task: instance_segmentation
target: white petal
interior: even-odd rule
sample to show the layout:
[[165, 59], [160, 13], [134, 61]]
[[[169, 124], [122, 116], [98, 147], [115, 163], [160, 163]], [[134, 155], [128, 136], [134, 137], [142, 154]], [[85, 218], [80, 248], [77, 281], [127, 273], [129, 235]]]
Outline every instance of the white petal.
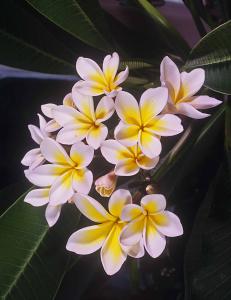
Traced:
[[145, 223], [145, 219], [144, 215], [141, 215], [130, 222], [126, 225], [125, 226], [122, 231], [120, 237], [120, 241], [122, 245], [127, 246], [133, 246], [140, 242], [141, 241]]
[[106, 96], [102, 97], [97, 106], [95, 114], [96, 116], [97, 123], [102, 122], [109, 119], [113, 114], [115, 110], [115, 107], [114, 102], [110, 97]]
[[73, 100], [72, 93], [68, 93], [64, 98], [63, 101], [63, 105], [73, 107], [75, 107], [74, 101]]
[[181, 103], [177, 104], [176, 108], [178, 113], [189, 117], [195, 119], [200, 119], [205, 118], [211, 115], [204, 113], [202, 113], [193, 107], [190, 103]]
[[129, 147], [134, 145], [137, 143], [140, 129], [140, 127], [136, 125], [134, 125], [126, 124], [122, 121], [121, 120], [115, 129], [114, 133], [115, 139], [119, 141], [124, 145]]
[[40, 145], [44, 138], [44, 137], [40, 129], [36, 126], [32, 125], [28, 125], [28, 128], [31, 134], [32, 139], [38, 144]]
[[109, 210], [110, 213], [115, 216], [121, 218], [121, 214], [123, 209], [125, 206], [125, 205], [133, 203], [132, 202], [132, 197], [129, 191], [124, 189], [118, 189], [112, 194], [108, 204]]
[[89, 96], [96, 96], [101, 95], [105, 93], [105, 85], [98, 82], [92, 81], [88, 81], [90, 80], [85, 81], [79, 80], [73, 87], [72, 92], [75, 91], [84, 95]]
[[104, 141], [101, 146], [101, 152], [105, 159], [109, 162], [113, 164], [119, 163], [121, 160], [127, 157], [131, 156], [131, 154], [128, 149], [117, 141], [115, 140], [109, 139], [111, 140]]
[[181, 75], [181, 83], [183, 90], [183, 98], [181, 99], [184, 99], [192, 96], [200, 90], [204, 83], [205, 79], [205, 72], [203, 69], [199, 68], [197, 68], [188, 73], [189, 72], [182, 72]]
[[87, 216], [86, 217], [94, 222], [101, 223], [115, 220], [115, 217], [111, 216], [100, 203], [91, 197], [89, 196], [77, 193], [73, 196], [73, 200], [77, 207], [83, 215]]
[[73, 233], [68, 240], [66, 247], [67, 250], [83, 255], [90, 254], [96, 251], [101, 248], [106, 238], [112, 227], [113, 223], [111, 222], [106, 222], [104, 223], [83, 228]]
[[91, 129], [89, 129], [86, 139], [86, 140], [88, 144], [89, 145], [95, 149], [98, 149], [101, 145], [103, 141], [105, 141], [106, 138], [108, 134], [108, 130], [107, 128], [104, 124], [100, 124], [97, 126], [92, 126]]
[[160, 153], [162, 149], [162, 147], [159, 139], [151, 133], [142, 131], [142, 132], [139, 133], [139, 145], [142, 151], [147, 157], [152, 158], [158, 156], [159, 156]]
[[90, 59], [82, 57], [77, 58], [76, 67], [77, 72], [80, 76], [82, 79], [87, 80], [97, 81], [102, 82], [100, 81], [104, 82], [104, 76], [102, 71], [98, 65], [97, 63]]
[[34, 149], [33, 149], [27, 152], [21, 161], [21, 162], [24, 166], [28, 166], [32, 165], [32, 164], [41, 153], [40, 148], [36, 148]]
[[83, 142], [79, 142], [77, 143], [76, 143], [71, 147], [70, 154], [71, 159], [77, 164], [77, 168], [82, 168], [88, 166], [91, 162], [93, 158], [94, 154], [94, 149], [91, 147], [87, 145], [86, 146]]
[[123, 72], [122, 70], [120, 73], [119, 72], [115, 78], [114, 85], [117, 86], [118, 86], [122, 83], [127, 79], [129, 74], [129, 70], [127, 66], [126, 68]]
[[49, 190], [51, 189], [47, 188], [49, 189], [36, 189], [29, 192], [26, 196], [24, 200], [24, 202], [29, 203], [34, 206], [37, 207], [42, 206], [48, 203], [49, 201]]
[[51, 227], [57, 222], [57, 221], [59, 217], [61, 212], [61, 207], [63, 206], [59, 205], [57, 206], [53, 206], [49, 204], [48, 205], [46, 209], [45, 214], [45, 215], [47, 222], [50, 228]]
[[75, 108], [62, 105], [56, 107], [53, 111], [54, 118], [56, 122], [62, 126], [64, 126], [67, 124], [77, 124], [78, 120], [82, 120], [83, 118], [82, 114], [75, 109]]
[[128, 248], [127, 251], [126, 251], [129, 256], [136, 258], [140, 258], [144, 256], [145, 252], [144, 250], [143, 239], [141, 238], [139, 242], [136, 245], [132, 246], [126, 248]]
[[75, 89], [74, 88], [72, 92], [73, 100], [74, 102], [79, 111], [87, 117], [90, 121], [95, 119], [94, 107], [93, 98], [92, 96], [87, 96], [80, 93]]
[[45, 136], [45, 132], [44, 131], [47, 123], [45, 119], [42, 115], [38, 114], [39, 119], [40, 129], [43, 135], [44, 136]]
[[141, 205], [143, 208], [144, 209], [150, 213], [150, 214], [162, 212], [166, 207], [166, 200], [164, 196], [160, 194], [150, 194], [152, 195], [147, 195], [142, 198], [141, 201]]
[[61, 127], [61, 125], [60, 125], [53, 119], [48, 122], [47, 123], [45, 128], [46, 132], [51, 133], [49, 132], [54, 132], [60, 129]]
[[74, 171], [73, 174], [73, 188], [76, 192], [84, 194], [88, 194], [91, 188], [93, 181], [93, 175], [91, 171], [86, 168], [82, 169], [79, 169]]
[[118, 69], [119, 65], [119, 56], [115, 51], [112, 55], [108, 55], [104, 58], [103, 65], [103, 69], [104, 75], [105, 77], [108, 82], [112, 82], [114, 79]]
[[179, 236], [183, 234], [183, 228], [179, 218], [173, 213], [168, 211], [164, 211], [164, 212], [152, 216], [152, 220], [154, 221], [155, 225], [159, 232], [161, 232], [163, 235], [171, 237]]
[[130, 221], [135, 219], [140, 216], [143, 215], [143, 210], [139, 205], [133, 204], [129, 204], [124, 207], [121, 215], [121, 219], [126, 222], [130, 222]]
[[129, 159], [125, 159], [116, 164], [115, 169], [115, 174], [118, 176], [132, 176], [138, 173], [139, 171], [139, 166], [137, 164], [135, 159], [133, 158], [127, 158]]
[[52, 119], [53, 117], [53, 109], [58, 107], [56, 106], [58, 105], [56, 105], [52, 103], [47, 103], [49, 104], [45, 104], [41, 106], [41, 109], [44, 115], [47, 116], [47, 117]]
[[29, 170], [32, 170], [43, 164], [45, 161], [45, 159], [41, 153], [35, 158], [35, 159], [33, 163], [29, 166]]
[[222, 101], [216, 99], [208, 96], [194, 96], [196, 97], [192, 97], [192, 101], [190, 101], [190, 104], [196, 109], [206, 109], [214, 107], [222, 103]]
[[89, 130], [89, 125], [83, 126], [82, 125], [68, 124], [58, 132], [56, 139], [59, 143], [61, 143], [65, 145], [73, 145], [73, 144], [83, 140], [86, 137]]
[[182, 132], [183, 131], [183, 127], [181, 124], [181, 119], [178, 117], [174, 115], [170, 114], [162, 114], [164, 115], [159, 115], [157, 116], [147, 125], [149, 129], [151, 129], [152, 132], [160, 136], [173, 136], [178, 134]]
[[159, 161], [159, 156], [152, 158], [146, 157], [148, 156], [140, 155], [136, 161], [137, 165], [141, 168], [147, 170], [153, 169], [157, 164]]

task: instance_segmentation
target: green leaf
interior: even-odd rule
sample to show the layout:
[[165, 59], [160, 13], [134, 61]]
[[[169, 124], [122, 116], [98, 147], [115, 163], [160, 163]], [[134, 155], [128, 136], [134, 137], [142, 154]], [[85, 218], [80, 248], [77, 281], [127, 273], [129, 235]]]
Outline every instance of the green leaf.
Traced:
[[215, 91], [226, 94], [231, 94], [231, 86], [230, 82], [231, 72], [231, 21], [228, 21], [215, 29], [209, 33], [203, 38], [199, 42], [192, 50], [189, 56], [184, 68], [187, 69], [197, 68], [200, 67], [204, 69], [206, 73], [205, 86]]
[[[64, 45], [58, 40], [57, 40], [53, 34], [49, 32], [48, 28], [38, 20], [36, 16], [30, 15], [26, 10], [13, 0], [8, 1], [4, 0], [0, 2], [0, 63], [11, 66], [25, 69], [51, 73], [70, 74], [76, 72], [74, 67], [75, 61], [73, 53]], [[27, 30], [29, 25], [34, 30]], [[20, 27], [16, 25], [20, 23]]]
[[[109, 44], [104, 37], [102, 32], [96, 27], [95, 22], [101, 16], [102, 12], [100, 7], [98, 1], [94, 0], [89, 1], [89, 0], [82, 1], [80, 0], [57, 0], [53, 1], [48, 4], [47, 0], [25, 0], [40, 13], [61, 28], [70, 34], [79, 39], [85, 43], [100, 50], [105, 51], [111, 49]], [[103, 24], [106, 29], [107, 23]], [[102, 17], [100, 21], [102, 22]]]
[[182, 54], [182, 58], [187, 56], [190, 49], [189, 47], [183, 38], [167, 19], [149, 2], [146, 0], [136, 0], [136, 1], [143, 9], [152, 20], [153, 21], [155, 25], [157, 30], [160, 32], [161, 36], [169, 47], [171, 48], [169, 49], [176, 49], [181, 56]]
[[68, 238], [75, 228], [78, 223], [79, 215], [78, 211], [73, 205], [66, 205], [63, 209], [60, 220], [53, 228], [49, 229], [46, 223], [44, 215], [44, 208], [36, 208], [23, 202], [25, 195], [24, 193], [0, 218], [0, 299], [15, 299], [19, 300], [44, 299], [53, 299], [66, 272], [72, 263], [70, 254], [66, 251], [65, 246]]
[[154, 66], [150, 63], [146, 62], [142, 60], [136, 59], [137, 60], [132, 59], [134, 60], [126, 60], [121, 62], [120, 65], [120, 69], [123, 70], [127, 65], [129, 68], [129, 70], [137, 70], [149, 68], [151, 68]]

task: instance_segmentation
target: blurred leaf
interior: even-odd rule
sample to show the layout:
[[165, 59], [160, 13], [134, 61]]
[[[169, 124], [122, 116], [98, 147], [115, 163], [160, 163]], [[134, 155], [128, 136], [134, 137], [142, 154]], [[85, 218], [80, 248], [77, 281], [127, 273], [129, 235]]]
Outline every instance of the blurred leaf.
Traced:
[[64, 207], [61, 216], [61, 220], [51, 229], [47, 226], [44, 215], [44, 208], [36, 208], [23, 202], [25, 195], [24, 193], [0, 218], [0, 299], [7, 299], [27, 300], [36, 299], [53, 299], [56, 294], [63, 277], [73, 261], [70, 260], [70, 256], [65, 247], [68, 238], [78, 223], [79, 215], [77, 210], [74, 206], [68, 205]]
[[[44, 16], [61, 28], [70, 34], [87, 44], [103, 51], [107, 51], [111, 48], [109, 44], [105, 39], [102, 32], [97, 29], [95, 22], [98, 20], [102, 13], [101, 9], [97, 0], [87, 0], [83, 1], [79, 0], [57, 0], [53, 1], [48, 4], [47, 0], [25, 0]], [[107, 23], [104, 23], [103, 26], [107, 28]], [[99, 21], [102, 22], [102, 17]]]
[[143, 9], [146, 14], [151, 18], [155, 25], [157, 30], [159, 31], [161, 36], [169, 47], [172, 49], [176, 49], [178, 52], [182, 57], [186, 57], [187, 56], [190, 49], [189, 47], [183, 38], [178, 32], [171, 24], [151, 3], [146, 0], [136, 0], [136, 1]]
[[226, 94], [231, 94], [231, 87], [230, 83], [231, 71], [231, 21], [229, 21], [224, 24], [218, 27], [209, 33], [203, 38], [199, 42], [192, 50], [185, 65], [185, 69], [189, 69], [196, 68], [200, 67], [204, 69], [206, 73], [205, 80], [205, 86], [213, 90]]
[[[65, 73], [69, 74], [74, 73], [74, 64], [75, 62], [73, 53], [50, 33], [48, 29], [34, 16], [29, 14], [26, 10], [13, 0], [2, 0], [0, 3], [0, 63], [11, 66], [25, 69], [51, 73]], [[34, 30], [27, 30], [29, 25]]]
[[120, 65], [120, 69], [122, 69], [123, 70], [127, 65], [129, 68], [129, 70], [137, 70], [141, 69], [152, 68], [153, 66], [152, 64], [138, 59], [136, 60], [130, 60], [122, 61]]

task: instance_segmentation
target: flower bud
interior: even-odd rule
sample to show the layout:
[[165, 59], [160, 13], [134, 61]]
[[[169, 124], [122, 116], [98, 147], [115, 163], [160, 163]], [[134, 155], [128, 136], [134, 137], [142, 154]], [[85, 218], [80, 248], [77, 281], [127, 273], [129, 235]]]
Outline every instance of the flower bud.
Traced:
[[149, 194], [154, 194], [155, 192], [153, 185], [149, 184], [150, 185], [147, 185], [146, 189], [146, 193]]
[[99, 178], [95, 181], [95, 188], [98, 193], [103, 197], [110, 197], [114, 190], [115, 190], [117, 182], [117, 177], [114, 172], [115, 171], [112, 171]]

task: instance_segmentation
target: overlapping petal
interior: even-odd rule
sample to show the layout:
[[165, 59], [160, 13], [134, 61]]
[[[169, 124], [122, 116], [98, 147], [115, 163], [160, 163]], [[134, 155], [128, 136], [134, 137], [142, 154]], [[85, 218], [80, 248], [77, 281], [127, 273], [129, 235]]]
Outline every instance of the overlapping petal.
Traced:
[[153, 134], [151, 131], [140, 131], [139, 134], [139, 145], [142, 151], [147, 157], [151, 158], [159, 156], [160, 153], [162, 149], [161, 143], [159, 138], [154, 135]]
[[106, 126], [104, 124], [100, 124], [98, 125], [93, 125], [89, 130], [86, 137], [86, 140], [88, 144], [89, 145], [95, 149], [98, 149], [101, 145], [103, 141], [105, 141], [106, 138], [108, 134], [108, 130]]
[[160, 194], [150, 194], [152, 195], [147, 195], [143, 197], [141, 201], [141, 205], [143, 208], [144, 209], [150, 213], [148, 214], [153, 214], [161, 212], [166, 208], [166, 200], [164, 196]]
[[180, 133], [183, 131], [183, 127], [181, 124], [181, 119], [171, 114], [163, 114], [165, 115], [160, 115], [155, 117], [155, 119], [154, 119], [147, 124], [147, 126], [151, 131], [157, 135], [164, 136], [172, 136]]
[[36, 207], [42, 206], [48, 204], [49, 200], [49, 188], [45, 188], [47, 189], [35, 189], [29, 192], [26, 196], [24, 200], [24, 202], [28, 203]]
[[119, 189], [113, 193], [110, 199], [108, 204], [109, 212], [113, 215], [119, 218], [121, 218], [121, 214], [123, 209], [125, 205], [133, 203], [132, 202], [132, 197], [129, 191], [124, 189]]
[[84, 169], [78, 169], [73, 172], [73, 182], [72, 182], [74, 190], [77, 192], [85, 194], [88, 194], [91, 188], [93, 181], [93, 175], [91, 171], [86, 168], [82, 168]]
[[93, 158], [94, 154], [94, 152], [93, 148], [86, 145], [82, 142], [79, 142], [72, 145], [70, 152], [70, 158], [76, 163], [76, 167], [77, 169], [82, 168], [88, 166], [91, 162]]
[[63, 206], [59, 205], [55, 206], [48, 204], [46, 209], [45, 214], [46, 219], [49, 226], [50, 227], [54, 226], [55, 224], [59, 218], [61, 211], [61, 207]]

